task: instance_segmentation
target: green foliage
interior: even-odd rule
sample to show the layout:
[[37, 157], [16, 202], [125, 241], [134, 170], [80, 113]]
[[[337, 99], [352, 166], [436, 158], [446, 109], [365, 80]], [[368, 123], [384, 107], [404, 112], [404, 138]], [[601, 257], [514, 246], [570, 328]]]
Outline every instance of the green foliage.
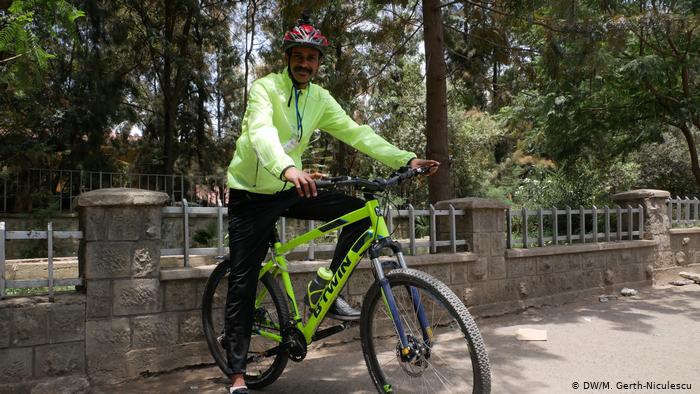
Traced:
[[[5, 176], [20, 167], [56, 168], [157, 173], [168, 171], [192, 175], [211, 174], [223, 180], [243, 119], [246, 86], [256, 78], [286, 66], [279, 49], [282, 36], [305, 8], [332, 43], [316, 82], [326, 87], [357, 122], [371, 125], [384, 139], [424, 157], [425, 151], [425, 74], [420, 3], [401, 1], [222, 2], [216, 1], [116, 1], [16, 0], [0, 14], [0, 157]], [[700, 35], [697, 1], [583, 2], [561, 0], [545, 2], [451, 2], [443, 8], [447, 68], [450, 154], [455, 195], [511, 199], [516, 206], [602, 204], [615, 192], [634, 187], [667, 189], [674, 194], [698, 194], [683, 127], [696, 142], [700, 125]], [[390, 170], [319, 131], [303, 166], [334, 175], [386, 176]], [[407, 185], [388, 197], [395, 206], [409, 201], [417, 207], [427, 201], [427, 185]], [[36, 194], [37, 204], [50, 206], [50, 197]], [[132, 128], [143, 133], [138, 139], [129, 135]]]
[[37, 88], [42, 73], [47, 69], [49, 61], [56, 56], [45, 49], [48, 40], [59, 40], [59, 31], [64, 30], [72, 31], [76, 18], [85, 16], [85, 13], [64, 0], [13, 0], [6, 11], [0, 10], [0, 86], [6, 84], [10, 86], [13, 93], [21, 97], [29, 90]]
[[203, 247], [211, 247], [216, 246], [218, 235], [218, 224], [215, 222], [211, 222], [207, 224], [206, 228], [197, 230], [193, 236], [193, 240], [196, 246]]
[[[609, 171], [646, 143], [660, 142], [664, 131], [670, 127], [678, 134], [691, 124], [700, 125], [700, 95], [696, 88], [699, 84], [696, 59], [700, 53], [700, 37], [697, 33], [698, 21], [695, 7], [689, 7], [690, 2], [662, 2], [658, 4], [619, 2], [577, 4], [576, 13], [570, 15], [567, 23], [545, 32], [538, 26], [529, 26], [530, 35], [524, 36], [532, 46], [540, 50], [541, 56], [532, 59], [537, 69], [530, 88], [521, 92], [502, 113], [509, 117], [511, 126], [520, 125], [527, 143], [529, 152], [553, 159], [563, 168], [579, 168], [574, 164], [582, 161], [594, 163], [597, 173]], [[536, 7], [535, 11], [548, 15], [559, 12], [553, 5]]]
[[616, 193], [629, 190], [638, 176], [638, 166], [634, 163], [615, 163], [604, 171], [600, 171], [594, 164], [589, 162], [580, 161], [576, 163], [576, 168], [566, 171], [540, 166], [533, 167], [531, 172], [513, 192], [513, 201], [516, 206], [533, 208], [542, 207], [576, 207], [581, 206], [590, 207], [594, 205], [601, 206], [612, 203], [611, 196]]
[[641, 188], [659, 189], [669, 191], [673, 197], [679, 196], [700, 197], [700, 188], [695, 181], [692, 175], [685, 141], [681, 140], [676, 133], [668, 132], [663, 134], [664, 141], [660, 143], [654, 143], [643, 145], [637, 154], [635, 162], [639, 164], [640, 174], [635, 186]]
[[476, 196], [484, 196], [490, 193], [489, 186], [494, 180], [497, 168], [494, 152], [498, 143], [504, 138], [506, 131], [493, 117], [483, 112], [452, 109], [449, 113], [450, 146], [453, 153], [452, 170], [457, 197]]

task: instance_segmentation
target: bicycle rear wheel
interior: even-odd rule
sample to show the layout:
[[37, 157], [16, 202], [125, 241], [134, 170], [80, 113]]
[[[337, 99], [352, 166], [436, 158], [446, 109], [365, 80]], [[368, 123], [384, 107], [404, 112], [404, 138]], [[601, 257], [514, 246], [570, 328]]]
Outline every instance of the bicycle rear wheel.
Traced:
[[[375, 282], [370, 288], [364, 299], [360, 326], [362, 346], [366, 363], [375, 386], [379, 392], [393, 392], [452, 393], [459, 392], [490, 393], [490, 367], [483, 340], [473, 319], [464, 305], [454, 293], [443, 283], [423, 272], [411, 269], [396, 269], [386, 275], [390, 285], [396, 305], [411, 351], [409, 357], [402, 353], [402, 345], [393, 323], [381, 286]], [[424, 331], [415, 308], [417, 304], [421, 304], [430, 329]]]
[[[245, 376], [246, 384], [249, 388], [258, 389], [273, 383], [281, 374], [286, 366], [288, 359], [288, 351], [282, 350], [272, 355], [265, 355], [266, 351], [278, 346], [279, 342], [269, 336], [281, 337], [281, 328], [286, 326], [289, 318], [288, 306], [276, 281], [273, 276], [268, 273], [262, 277], [258, 283], [256, 295], [256, 309], [254, 317], [253, 330], [247, 358], [247, 371]], [[211, 353], [218, 367], [229, 377], [232, 373], [227, 364], [224, 337], [224, 307], [228, 286], [229, 260], [227, 259], [216, 267], [208, 279], [204, 292], [202, 302], [202, 318], [204, 335]]]

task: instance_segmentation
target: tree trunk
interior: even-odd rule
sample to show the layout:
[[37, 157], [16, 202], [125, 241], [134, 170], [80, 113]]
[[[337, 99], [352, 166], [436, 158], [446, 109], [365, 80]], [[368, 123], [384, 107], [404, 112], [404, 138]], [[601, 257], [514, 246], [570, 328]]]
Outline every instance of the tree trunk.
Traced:
[[698, 153], [693, 134], [690, 128], [684, 123], [681, 128], [680, 128], [686, 140], [689, 150], [690, 157], [691, 161], [691, 170], [698, 186], [700, 186], [700, 166], [698, 158]]
[[450, 182], [450, 164], [448, 146], [447, 115], [446, 70], [444, 56], [442, 19], [439, 0], [423, 0], [424, 34], [424, 41], [426, 61], [426, 118], [427, 158], [437, 160], [442, 164], [439, 171], [429, 178], [429, 198], [431, 203], [450, 199], [452, 195], [452, 188]]
[[246, 50], [244, 60], [245, 67], [244, 78], [244, 89], [243, 104], [244, 112], [247, 107], [248, 93], [248, 88], [249, 66], [254, 48], [255, 40], [256, 19], [257, 9], [257, 0], [253, 0], [249, 2], [246, 18], [246, 34], [250, 34], [250, 45], [248, 45], [247, 36], [246, 39]]

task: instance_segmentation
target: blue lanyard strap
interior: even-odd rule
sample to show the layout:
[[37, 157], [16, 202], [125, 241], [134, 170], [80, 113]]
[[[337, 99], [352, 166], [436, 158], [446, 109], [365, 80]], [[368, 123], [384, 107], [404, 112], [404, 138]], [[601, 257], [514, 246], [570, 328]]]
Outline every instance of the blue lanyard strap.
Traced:
[[299, 139], [300, 141], [303, 134], [303, 113], [305, 112], [306, 100], [308, 97], [308, 91], [306, 96], [304, 104], [303, 111], [301, 114], [299, 108], [299, 96], [301, 95], [301, 91], [294, 86], [295, 105], [297, 121], [297, 129], [299, 133]]

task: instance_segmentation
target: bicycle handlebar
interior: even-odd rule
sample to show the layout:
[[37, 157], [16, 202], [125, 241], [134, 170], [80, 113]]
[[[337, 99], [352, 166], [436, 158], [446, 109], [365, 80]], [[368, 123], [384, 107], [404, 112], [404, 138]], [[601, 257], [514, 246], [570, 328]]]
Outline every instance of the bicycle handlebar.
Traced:
[[430, 167], [420, 167], [415, 169], [404, 167], [392, 174], [390, 178], [386, 179], [381, 178], [370, 180], [364, 178], [345, 176], [332, 177], [315, 181], [317, 188], [330, 188], [340, 186], [359, 186], [363, 191], [371, 192], [382, 191], [389, 187], [393, 186], [418, 175], [426, 174], [430, 171]]

